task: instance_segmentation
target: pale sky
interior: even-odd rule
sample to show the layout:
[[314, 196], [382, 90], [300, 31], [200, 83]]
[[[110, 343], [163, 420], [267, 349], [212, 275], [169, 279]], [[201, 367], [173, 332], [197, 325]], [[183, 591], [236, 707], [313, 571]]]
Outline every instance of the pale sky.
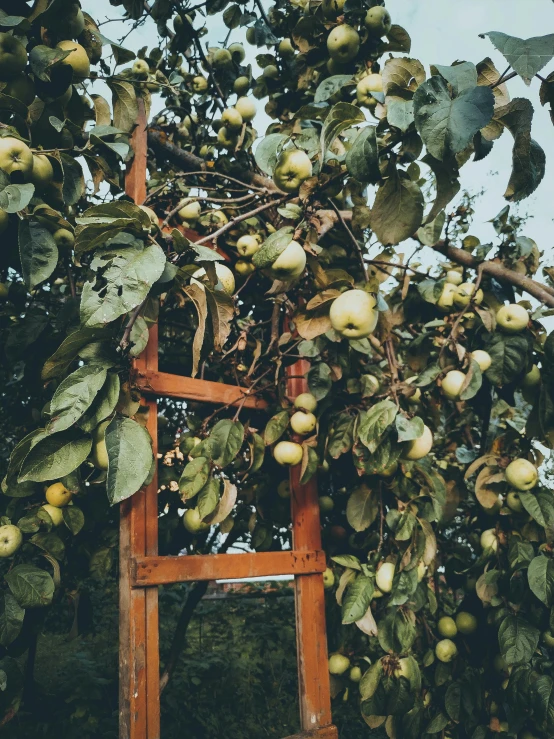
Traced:
[[[480, 32], [497, 31], [524, 38], [554, 33], [554, 3], [550, 0], [466, 0], [462, 3], [458, 0], [388, 0], [387, 5], [394, 22], [404, 26], [413, 38], [411, 56], [420, 59], [429, 74], [429, 65], [433, 63], [448, 65], [458, 60], [477, 63], [487, 56], [491, 57], [501, 72], [508, 64], [488, 39], [479, 38]], [[510, 97], [529, 96], [535, 108], [533, 136], [545, 151], [547, 160], [546, 176], [534, 195], [521, 203], [518, 207], [532, 216], [523, 233], [535, 240], [547, 257], [546, 262], [552, 264], [554, 255], [552, 177], [554, 170], [554, 129], [548, 111], [541, 107], [538, 98], [540, 83], [536, 78], [528, 88], [518, 77], [508, 83]], [[469, 162], [462, 170], [462, 187], [474, 192], [486, 187], [486, 193], [479, 201], [472, 232], [484, 243], [493, 239], [494, 231], [488, 221], [506, 205], [502, 196], [510, 177], [512, 136], [506, 131], [487, 158], [479, 163]], [[83, 9], [91, 11], [97, 21], [121, 15], [121, 8], [113, 8], [107, 0], [82, 0]], [[139, 29], [127, 40], [126, 45], [135, 50], [145, 45], [151, 47], [158, 44], [154, 25], [150, 23]], [[227, 31], [219, 15], [208, 19], [209, 35], [202, 40], [215, 46], [225, 38]], [[105, 35], [117, 41], [124, 33], [122, 23], [109, 23], [100, 28]], [[269, 120], [262, 111], [256, 118], [255, 126], [261, 137]], [[256, 71], [255, 54], [260, 52], [245, 43], [248, 56]], [[244, 30], [236, 29], [231, 36], [231, 41], [243, 41]], [[540, 72], [544, 76], [554, 70], [554, 60]]]

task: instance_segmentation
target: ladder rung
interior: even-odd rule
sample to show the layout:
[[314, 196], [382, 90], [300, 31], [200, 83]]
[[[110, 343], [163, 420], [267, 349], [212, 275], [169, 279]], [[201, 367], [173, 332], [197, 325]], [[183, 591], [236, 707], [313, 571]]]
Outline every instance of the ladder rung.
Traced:
[[333, 724], [328, 726], [303, 732], [284, 738], [286, 739], [338, 739], [338, 730]]
[[145, 395], [151, 395], [226, 405], [242, 403], [246, 407], [263, 409], [267, 407], [267, 403], [262, 399], [254, 395], [248, 396], [248, 388], [198, 379], [150, 370], [141, 369], [135, 375], [135, 382]]
[[145, 557], [135, 559], [132, 569], [132, 587], [142, 587], [179, 582], [209, 580], [286, 575], [303, 575], [321, 573], [326, 569], [326, 560], [324, 551], [283, 551], [255, 553]]

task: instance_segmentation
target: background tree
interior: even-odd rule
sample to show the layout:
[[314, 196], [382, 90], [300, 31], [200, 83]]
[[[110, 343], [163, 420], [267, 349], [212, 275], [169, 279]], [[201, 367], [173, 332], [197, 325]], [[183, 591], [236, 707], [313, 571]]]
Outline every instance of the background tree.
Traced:
[[[418, 737], [425, 733], [478, 738], [503, 731], [522, 736], [550, 736], [554, 727], [551, 699], [554, 497], [542, 459], [552, 444], [553, 344], [541, 321], [554, 305], [550, 279], [534, 280], [544, 257], [510, 207], [535, 191], [545, 174], [545, 154], [531, 135], [533, 102], [509, 96], [509, 80], [541, 78], [540, 104], [552, 103], [552, 78], [540, 74], [554, 55], [553, 35], [523, 41], [496, 31], [485, 35], [510, 65], [500, 74], [490, 59], [426, 68], [410, 54], [410, 35], [379, 1], [243, 3], [209, 2], [200, 5], [122, 2], [131, 28], [151, 16], [161, 37], [137, 55], [107, 38], [89, 13], [72, 0], [37, 0], [33, 8], [16, 0], [0, 13], [0, 227], [3, 231], [1, 310], [5, 377], [4, 456], [10, 458], [2, 485], [0, 627], [3, 722], [9, 722], [32, 685], [34, 643], [50, 606], [76, 594], [87, 570], [107, 574], [113, 566], [118, 504], [149, 480], [155, 462], [129, 363], [147, 344], [149, 324], [160, 320], [162, 369], [240, 385], [269, 401], [272, 418], [238, 407], [211, 409], [168, 402], [160, 417], [160, 552], [205, 552], [243, 542], [258, 550], [281, 548], [289, 539], [286, 468], [301, 463], [303, 482], [318, 475], [326, 550], [333, 693], [360, 698], [362, 720], [392, 736]], [[514, 139], [512, 169], [505, 172], [507, 205], [494, 219], [497, 241], [484, 245], [468, 233], [474, 204], [470, 196], [457, 201], [460, 168], [486, 157], [506, 128]], [[132, 156], [128, 136], [156, 93], [165, 106], [150, 124], [147, 207], [132, 204], [123, 192], [124, 165]], [[256, 78], [240, 44], [205, 45], [208, 17], [221, 13], [228, 30], [244, 27], [263, 73]], [[164, 688], [178, 662], [184, 630], [202, 590], [198, 585], [185, 603], [161, 678]], [[300, 356], [310, 359], [309, 395], [286, 398], [284, 370]], [[256, 98], [274, 121], [256, 143]], [[97, 79], [106, 81], [112, 102], [94, 92]], [[14, 658], [27, 652], [26, 680]], [[378, 242], [382, 251], [370, 259], [369, 248]]]

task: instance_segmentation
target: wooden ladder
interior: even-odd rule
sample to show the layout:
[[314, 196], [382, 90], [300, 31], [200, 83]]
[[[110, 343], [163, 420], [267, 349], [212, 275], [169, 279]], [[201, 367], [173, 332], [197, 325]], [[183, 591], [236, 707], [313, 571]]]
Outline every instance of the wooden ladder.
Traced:
[[[314, 479], [304, 486], [299, 483], [300, 470], [298, 465], [290, 471], [293, 547], [290, 551], [254, 553], [180, 556], [158, 556], [158, 486], [157, 474], [149, 485], [121, 504], [120, 515], [120, 710], [120, 739], [160, 739], [160, 681], [158, 585], [178, 582], [286, 575], [294, 576], [301, 733], [286, 739], [338, 739], [337, 729], [332, 724], [325, 619], [325, 606], [322, 574], [326, 567], [325, 555], [321, 547], [321, 531], [317, 487]], [[224, 405], [243, 402], [244, 407], [263, 408], [265, 404], [254, 396], [244, 398], [246, 392], [239, 387], [158, 372], [158, 326], [153, 325], [145, 352], [135, 361], [135, 379], [143, 394], [148, 408], [148, 429], [153, 441], [153, 453], [157, 455], [157, 397], [163, 397]], [[132, 139], [135, 156], [126, 176], [126, 192], [138, 205], [146, 199], [147, 129], [145, 113], [142, 107]], [[288, 369], [287, 392], [291, 399], [307, 390], [306, 374], [310, 364], [303, 359]]]

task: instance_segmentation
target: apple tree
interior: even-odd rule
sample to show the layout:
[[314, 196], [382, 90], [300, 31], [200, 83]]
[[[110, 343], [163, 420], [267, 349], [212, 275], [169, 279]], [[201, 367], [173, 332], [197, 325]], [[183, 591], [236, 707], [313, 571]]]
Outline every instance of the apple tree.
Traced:
[[[484, 34], [484, 44], [509, 66], [501, 73], [490, 58], [468, 61], [437, 60], [429, 69], [410, 55], [411, 36], [378, 0], [205, 1], [112, 0], [130, 32], [147, 20], [158, 35], [136, 55], [94, 18], [95, 5], [68, 0], [10, 0], [0, 12], [0, 316], [3, 392], [0, 627], [0, 699], [4, 724], [14, 716], [21, 702], [21, 678], [15, 658], [31, 646], [47, 608], [77, 591], [85, 572], [110, 572], [117, 540], [117, 506], [147, 482], [159, 465], [160, 553], [209, 552], [243, 541], [256, 550], [282, 549], [290, 539], [288, 467], [301, 464], [302, 482], [317, 477], [325, 550], [332, 693], [359, 707], [367, 728], [410, 739], [426, 734], [480, 739], [500, 733], [529, 738], [553, 735], [554, 579], [554, 503], [549, 456], [554, 440], [554, 340], [541, 322], [554, 308], [550, 268], [513, 207], [541, 186], [546, 166], [544, 150], [531, 136], [535, 105], [552, 106], [554, 77], [539, 74], [554, 56], [554, 36], [521, 40], [497, 31]], [[147, 346], [149, 326], [160, 320], [160, 368], [170, 372], [238, 385], [268, 402], [269, 415], [238, 406], [214, 408], [168, 401], [160, 406], [160, 457], [155, 461], [130, 363]], [[513, 163], [505, 169], [505, 202], [492, 214], [497, 239], [486, 245], [470, 234], [474, 198], [460, 194], [460, 169], [486, 157], [502, 135], [513, 137]], [[143, 109], [149, 118], [147, 200], [135, 205], [124, 192], [125, 165], [133, 158], [130, 136]], [[286, 369], [300, 358], [309, 360], [308, 394], [287, 398]], [[509, 82], [541, 80], [539, 100], [511, 96]], [[178, 636], [165, 664], [162, 687], [170, 680], [182, 640]], [[230, 31], [224, 44], [209, 38], [214, 15]], [[272, 123], [263, 131], [255, 130], [261, 104]]]

